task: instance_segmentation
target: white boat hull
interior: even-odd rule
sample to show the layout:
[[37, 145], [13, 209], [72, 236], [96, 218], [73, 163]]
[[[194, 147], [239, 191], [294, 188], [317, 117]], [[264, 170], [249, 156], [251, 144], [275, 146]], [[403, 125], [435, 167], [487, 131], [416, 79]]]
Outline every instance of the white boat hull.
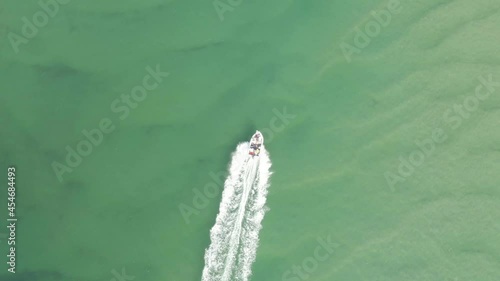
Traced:
[[262, 144], [263, 146], [264, 140], [263, 136], [261, 132], [257, 130], [254, 134], [250, 140], [249, 153], [249, 155], [254, 156], [259, 156], [261, 149]]

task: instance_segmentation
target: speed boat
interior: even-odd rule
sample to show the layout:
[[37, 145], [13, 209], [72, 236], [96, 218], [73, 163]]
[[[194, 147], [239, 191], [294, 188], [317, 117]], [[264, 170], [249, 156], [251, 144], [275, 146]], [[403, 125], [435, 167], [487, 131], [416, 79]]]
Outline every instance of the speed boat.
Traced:
[[260, 131], [257, 130], [252, 137], [250, 141], [250, 143], [249, 154], [253, 156], [259, 156], [261, 148], [261, 147], [263, 144], [264, 140], [263, 136]]

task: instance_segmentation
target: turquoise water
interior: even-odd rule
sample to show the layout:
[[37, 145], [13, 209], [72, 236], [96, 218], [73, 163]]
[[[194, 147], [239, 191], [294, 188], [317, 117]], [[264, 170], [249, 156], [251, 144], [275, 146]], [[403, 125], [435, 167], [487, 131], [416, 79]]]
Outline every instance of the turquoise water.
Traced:
[[[263, 132], [273, 165], [265, 218], [251, 280], [498, 280], [500, 256], [499, 161], [500, 73], [499, 43], [500, 3], [495, 0], [464, 1], [353, 1], [244, 1], [219, 15], [212, 1], [123, 1], [71, 0], [43, 8], [37, 1], [4, 0], [0, 7], [0, 78], [1, 170], [15, 164], [17, 171], [16, 274], [7, 273], [6, 229], [0, 233], [3, 269], [1, 280], [47, 281], [52, 280], [201, 280], [204, 251], [210, 245], [209, 233], [219, 210], [221, 183], [236, 144], [248, 140], [256, 128]], [[218, 187], [217, 195], [194, 202], [211, 182]], [[335, 244], [330, 253], [319, 241], [329, 240]], [[187, 218], [181, 211], [183, 205], [193, 208]], [[7, 205], [0, 214], [0, 219], [6, 223]], [[319, 246], [326, 259], [314, 256]], [[1, 202], [6, 202], [6, 192], [0, 193]], [[132, 90], [138, 98], [130, 100]]]

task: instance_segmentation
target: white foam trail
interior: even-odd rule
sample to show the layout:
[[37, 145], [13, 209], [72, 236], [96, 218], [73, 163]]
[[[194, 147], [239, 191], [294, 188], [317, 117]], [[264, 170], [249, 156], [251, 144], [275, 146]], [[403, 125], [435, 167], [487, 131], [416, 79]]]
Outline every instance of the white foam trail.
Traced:
[[269, 156], [263, 145], [259, 157], [253, 157], [248, 154], [249, 142], [238, 144], [236, 151], [233, 154], [228, 177], [225, 182], [220, 206], [215, 225], [210, 231], [211, 243], [205, 254], [205, 265], [202, 276], [202, 281], [247, 281], [251, 273], [251, 266], [255, 259], [258, 242], [258, 235], [261, 228], [261, 222], [265, 213], [265, 205], [271, 164]]

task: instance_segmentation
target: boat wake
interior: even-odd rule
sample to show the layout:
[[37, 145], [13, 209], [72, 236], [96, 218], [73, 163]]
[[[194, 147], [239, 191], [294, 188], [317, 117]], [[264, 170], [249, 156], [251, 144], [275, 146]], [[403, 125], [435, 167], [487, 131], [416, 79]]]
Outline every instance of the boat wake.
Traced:
[[258, 157], [249, 154], [249, 142], [238, 144], [236, 151], [233, 154], [228, 177], [224, 184], [224, 189], [218, 215], [215, 224], [210, 232], [211, 243], [205, 254], [205, 265], [202, 276], [202, 281], [247, 281], [251, 273], [251, 266], [255, 259], [258, 242], [258, 236], [266, 209], [265, 205], [271, 164], [269, 156], [264, 146], [260, 147], [260, 153]]

